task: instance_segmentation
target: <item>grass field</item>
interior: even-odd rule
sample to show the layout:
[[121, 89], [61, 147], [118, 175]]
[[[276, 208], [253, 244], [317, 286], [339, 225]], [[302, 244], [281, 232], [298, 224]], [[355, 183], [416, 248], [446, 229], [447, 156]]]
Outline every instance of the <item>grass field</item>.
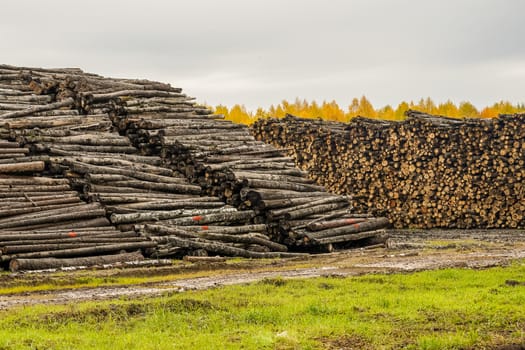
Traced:
[[189, 291], [161, 297], [136, 300], [100, 301], [62, 305], [44, 305], [0, 311], [0, 349], [268, 349], [504, 349], [511, 344], [510, 350], [525, 347], [525, 260], [509, 266], [483, 270], [449, 269], [408, 274], [370, 275], [345, 278], [328, 277], [306, 280], [268, 279], [254, 284], [224, 287], [203, 291]]

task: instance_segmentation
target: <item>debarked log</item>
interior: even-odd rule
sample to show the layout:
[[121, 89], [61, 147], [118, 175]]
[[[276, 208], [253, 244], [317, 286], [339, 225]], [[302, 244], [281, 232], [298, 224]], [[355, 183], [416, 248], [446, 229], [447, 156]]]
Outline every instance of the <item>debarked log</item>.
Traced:
[[31, 172], [37, 172], [45, 170], [45, 163], [42, 161], [35, 161], [33, 162], [22, 162], [18, 163], [0, 164], [0, 173], [10, 173]]

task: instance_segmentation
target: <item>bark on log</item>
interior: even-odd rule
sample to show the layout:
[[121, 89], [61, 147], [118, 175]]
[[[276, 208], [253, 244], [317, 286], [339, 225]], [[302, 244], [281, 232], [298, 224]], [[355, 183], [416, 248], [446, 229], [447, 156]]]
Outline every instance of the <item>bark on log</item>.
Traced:
[[159, 211], [143, 212], [123, 214], [112, 214], [110, 217], [111, 222], [115, 224], [132, 223], [151, 221], [168, 220], [178, 218], [188, 218], [195, 222], [203, 219], [201, 217], [213, 215], [222, 215], [219, 217], [228, 217], [237, 214], [237, 210], [233, 208], [221, 207], [222, 208], [210, 209], [179, 210], [163, 211]]
[[128, 253], [87, 257], [63, 259], [51, 258], [29, 259], [12, 259], [9, 265], [10, 272], [14, 272], [34, 270], [55, 269], [66, 267], [79, 266], [89, 266], [110, 264], [144, 260], [144, 256], [139, 252]]
[[[69, 239], [87, 238], [100, 237], [98, 238], [107, 237], [129, 237], [131, 233], [122, 232], [114, 230], [114, 231], [91, 231], [94, 229], [89, 227], [89, 231], [83, 231], [82, 228], [63, 231], [59, 229], [49, 231], [34, 231], [22, 232], [0, 231], [0, 242], [14, 241], [31, 240]], [[107, 230], [108, 226], [103, 229]]]
[[65, 257], [74, 257], [94, 255], [98, 255], [106, 253], [122, 251], [128, 251], [156, 247], [157, 243], [150, 241], [145, 241], [143, 242], [136, 242], [113, 244], [91, 247], [70, 249], [28, 253], [23, 253], [12, 255], [4, 255], [0, 256], [2, 261], [9, 261], [13, 259], [24, 258], [45, 258], [54, 257], [58, 258]]
[[7, 177], [0, 177], [0, 185], [37, 185], [35, 184], [42, 185], [66, 185], [70, 182], [66, 179], [59, 179], [44, 177], [17, 176], [9, 176]]
[[123, 233], [94, 235], [91, 237], [79, 237], [75, 238], [53, 239], [30, 240], [6, 241], [0, 241], [0, 246], [6, 247], [21, 246], [46, 244], [87, 243], [111, 243], [134, 242], [139, 242], [144, 241], [144, 238], [139, 236], [133, 232]]
[[[285, 215], [287, 220], [291, 220], [306, 216], [323, 212], [325, 207], [318, 207], [321, 205], [338, 204], [332, 208], [327, 210], [342, 208], [349, 205], [348, 198], [341, 196], [328, 196], [326, 197], [313, 200], [308, 203], [303, 204], [295, 206], [277, 210], [271, 210], [269, 213], [270, 217], [278, 218]], [[315, 207], [317, 209], [312, 209]]]
[[343, 243], [352, 242], [365, 239], [376, 237], [381, 237], [382, 241], [386, 241], [387, 237], [385, 230], [374, 230], [370, 231], [348, 234], [340, 235], [332, 237], [320, 238], [313, 239], [311, 243], [321, 245], [328, 244]]
[[44, 216], [34, 217], [26, 219], [25, 218], [19, 219], [19, 218], [6, 221], [0, 223], [0, 229], [12, 228], [21, 227], [28, 227], [38, 225], [58, 222], [63, 221], [74, 220], [76, 221], [84, 219], [89, 219], [99, 217], [105, 215], [105, 209], [90, 209], [77, 212], [65, 213], [61, 214], [57, 214], [49, 216]]
[[227, 256], [236, 256], [248, 258], [282, 258], [304, 256], [304, 254], [300, 253], [276, 252], [260, 253], [262, 252], [254, 252], [244, 249], [232, 247], [228, 245], [220, 243], [207, 241], [199, 242], [191, 240], [183, 239], [172, 236], [167, 236], [166, 241], [177, 247], [196, 249], [203, 249], [209, 252], [215, 253]]
[[307, 238], [311, 240], [314, 239], [318, 240], [322, 238], [332, 237], [335, 236], [353, 234], [366, 231], [371, 231], [389, 225], [389, 222], [387, 218], [376, 218], [374, 219], [370, 219], [364, 222], [354, 224], [350, 226], [344, 226], [336, 228], [327, 229], [319, 231], [312, 232], [308, 232], [305, 234]]
[[213, 233], [205, 231], [200, 231], [197, 235], [202, 238], [213, 241], [219, 241], [227, 243], [229, 242], [234, 243], [254, 244], [267, 247], [276, 252], [284, 252], [288, 251], [287, 247], [284, 245], [270, 241], [270, 240], [259, 237], [253, 234], [234, 235]]
[[[23, 253], [27, 253], [49, 251], [65, 250], [72, 249], [84, 248], [97, 247], [101, 247], [109, 245], [113, 245], [120, 242], [113, 242], [106, 243], [108, 242], [90, 242], [56, 243], [44, 243], [38, 242], [32, 245], [9, 245], [1, 248], [2, 255], [11, 255]], [[144, 241], [143, 239], [139, 241], [133, 241], [138, 243]]]
[[219, 223], [223, 225], [229, 225], [249, 222], [254, 215], [254, 213], [250, 211], [243, 211], [241, 212], [222, 213], [203, 215], [198, 215], [191, 217], [187, 217], [176, 219], [167, 220], [166, 223], [172, 225], [203, 225], [215, 223]]
[[39, 112], [52, 110], [57, 109], [64, 107], [69, 107], [74, 105], [74, 101], [71, 97], [62, 101], [50, 104], [32, 107], [27, 109], [22, 110], [8, 113], [0, 114], [0, 118], [14, 118], [21, 117], [34, 114]]
[[367, 220], [364, 218], [346, 218], [344, 219], [340, 219], [328, 221], [321, 221], [312, 223], [306, 226], [308, 230], [313, 231], [318, 231], [326, 229], [335, 228], [350, 225], [361, 223]]

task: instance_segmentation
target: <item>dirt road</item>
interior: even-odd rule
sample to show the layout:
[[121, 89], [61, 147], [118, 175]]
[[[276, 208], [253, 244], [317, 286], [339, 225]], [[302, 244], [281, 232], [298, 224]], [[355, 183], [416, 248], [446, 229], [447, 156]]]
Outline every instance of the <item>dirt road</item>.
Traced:
[[[163, 281], [91, 288], [57, 289], [46, 291], [15, 293], [0, 295], [0, 310], [17, 306], [51, 303], [66, 303], [82, 301], [130, 297], [155, 296], [170, 293], [211, 288], [228, 285], [249, 283], [269, 278], [307, 278], [338, 275], [343, 277], [374, 273], [409, 272], [453, 267], [482, 268], [505, 265], [517, 260], [525, 259], [525, 231], [456, 231], [432, 231], [432, 233], [415, 231], [397, 231], [392, 233], [392, 237], [387, 248], [381, 248], [366, 250], [351, 250], [290, 260], [260, 261], [240, 261], [231, 263], [195, 264], [187, 268], [192, 271], [197, 271], [204, 276], [184, 278], [177, 277], [181, 270], [177, 267], [137, 269], [122, 271], [103, 271], [98, 275], [117, 276], [129, 276], [160, 275], [170, 277]], [[42, 274], [0, 275], [0, 286], [15, 279], [25, 284], [32, 279], [38, 280], [42, 278]]]

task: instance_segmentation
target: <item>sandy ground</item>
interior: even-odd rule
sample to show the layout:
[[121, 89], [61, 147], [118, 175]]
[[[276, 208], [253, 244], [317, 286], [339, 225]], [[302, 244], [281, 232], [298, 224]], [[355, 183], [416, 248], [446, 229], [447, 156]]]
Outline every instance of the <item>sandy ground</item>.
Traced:
[[[407, 273], [417, 271], [452, 267], [473, 268], [484, 268], [506, 265], [516, 260], [525, 259], [525, 231], [478, 231], [392, 231], [388, 246], [384, 248], [349, 250], [286, 260], [258, 262], [257, 260], [241, 261], [228, 264], [222, 263], [196, 263], [185, 267], [185, 271], [198, 271], [203, 277], [183, 278], [163, 282], [105, 287], [55, 290], [46, 292], [27, 292], [4, 295], [0, 295], [0, 309], [22, 306], [51, 303], [61, 304], [81, 301], [133, 297], [153, 296], [190, 290], [198, 290], [229, 285], [250, 283], [270, 278], [310, 278], [324, 276], [338, 276], [343, 277], [374, 273]], [[130, 276], [159, 275], [172, 277], [182, 272], [178, 267], [145, 267], [123, 271], [108, 270], [104, 273], [109, 276], [121, 275]], [[51, 272], [41, 272], [28, 274], [7, 274], [0, 276], [0, 285], [15, 279], [26, 283], [34, 278], [35, 284]]]

